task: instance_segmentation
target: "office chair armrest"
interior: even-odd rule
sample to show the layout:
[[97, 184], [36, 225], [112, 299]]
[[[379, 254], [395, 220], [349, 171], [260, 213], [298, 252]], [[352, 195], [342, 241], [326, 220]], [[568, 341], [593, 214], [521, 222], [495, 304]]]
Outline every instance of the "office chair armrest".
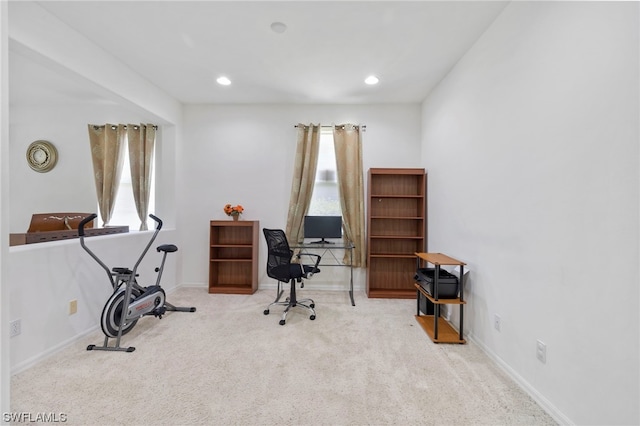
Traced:
[[[314, 271], [318, 270], [318, 267], [321, 260], [321, 256], [317, 254], [309, 253], [298, 253], [296, 257], [301, 258], [301, 256], [305, 256], [314, 257], [316, 258], [314, 265], [313, 264]], [[313, 276], [314, 272], [310, 272], [307, 277], [310, 278]]]

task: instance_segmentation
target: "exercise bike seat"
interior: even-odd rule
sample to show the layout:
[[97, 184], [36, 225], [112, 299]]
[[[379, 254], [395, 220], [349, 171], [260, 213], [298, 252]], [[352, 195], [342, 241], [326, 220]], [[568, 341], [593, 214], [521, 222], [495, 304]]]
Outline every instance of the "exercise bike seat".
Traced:
[[177, 246], [176, 246], [172, 244], [165, 244], [157, 247], [157, 251], [160, 252], [160, 251], [167, 252], [174, 252], [178, 250]]

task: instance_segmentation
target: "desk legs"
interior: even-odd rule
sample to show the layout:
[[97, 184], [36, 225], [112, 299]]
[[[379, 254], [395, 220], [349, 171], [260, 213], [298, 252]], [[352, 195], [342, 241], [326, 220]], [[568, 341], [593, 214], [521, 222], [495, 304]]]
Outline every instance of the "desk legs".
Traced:
[[[348, 266], [350, 270], [349, 285], [349, 295], [352, 306], [355, 306], [353, 279], [353, 253], [354, 247], [342, 246], [332, 247], [323, 245], [314, 247], [312, 244], [308, 246], [291, 246], [292, 249], [301, 249], [300, 254], [303, 254], [308, 249], [324, 250], [322, 256], [329, 253], [336, 263], [334, 264], [320, 263], [319, 266], [342, 266], [340, 267]], [[345, 264], [342, 259], [338, 260], [333, 250], [349, 250], [349, 265]], [[279, 292], [277, 301], [280, 296], [280, 282], [277, 287]]]
[[350, 266], [349, 264], [350, 270], [350, 290], [349, 292], [352, 306], [355, 306], [353, 291], [353, 248], [350, 248]]

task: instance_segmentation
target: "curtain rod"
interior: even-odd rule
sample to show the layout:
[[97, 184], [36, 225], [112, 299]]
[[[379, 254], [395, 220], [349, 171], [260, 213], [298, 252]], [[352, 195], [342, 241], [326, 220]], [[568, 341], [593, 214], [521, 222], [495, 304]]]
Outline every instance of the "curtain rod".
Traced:
[[[101, 127], [103, 127], [106, 125], [93, 125], [94, 129], [97, 130]], [[119, 127], [115, 125], [111, 125], [112, 130], [118, 129], [116, 128]], [[158, 128], [158, 126], [156, 125], [151, 125], [156, 131]], [[140, 127], [140, 125], [134, 125], [133, 124], [134, 128]], [[123, 128], [126, 129], [127, 129], [127, 125], [124, 125]], [[145, 125], [144, 125], [145, 127], [147, 126]]]
[[[360, 128], [362, 131], [366, 131], [366, 125], [352, 125], [356, 128]], [[335, 126], [331, 125], [322, 125], [319, 127], [324, 128], [332, 128]], [[336, 126], [336, 127], [344, 129], [345, 127], [345, 125], [338, 125], [340, 126]], [[298, 128], [299, 127], [298, 125], [294, 125], [294, 128]], [[307, 128], [309, 127], [305, 125], [304, 127]]]

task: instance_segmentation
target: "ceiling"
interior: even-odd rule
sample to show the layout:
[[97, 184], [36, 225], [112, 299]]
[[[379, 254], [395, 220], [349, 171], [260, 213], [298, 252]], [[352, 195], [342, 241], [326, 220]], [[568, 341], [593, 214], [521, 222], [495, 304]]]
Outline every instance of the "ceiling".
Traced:
[[[479, 1], [206, 1], [43, 1], [38, 4], [67, 25], [82, 34], [96, 45], [182, 103], [272, 103], [339, 104], [420, 103], [483, 33], [508, 2]], [[51, 67], [10, 51], [10, 86], [12, 103], [42, 102], [47, 96], [72, 101], [96, 98], [95, 89], [64, 73], [63, 67]], [[381, 80], [375, 87], [364, 84], [364, 79], [373, 73]], [[287, 30], [279, 34], [270, 28], [274, 22], [284, 23]], [[233, 82], [228, 86], [219, 86], [215, 80], [223, 74]]]

